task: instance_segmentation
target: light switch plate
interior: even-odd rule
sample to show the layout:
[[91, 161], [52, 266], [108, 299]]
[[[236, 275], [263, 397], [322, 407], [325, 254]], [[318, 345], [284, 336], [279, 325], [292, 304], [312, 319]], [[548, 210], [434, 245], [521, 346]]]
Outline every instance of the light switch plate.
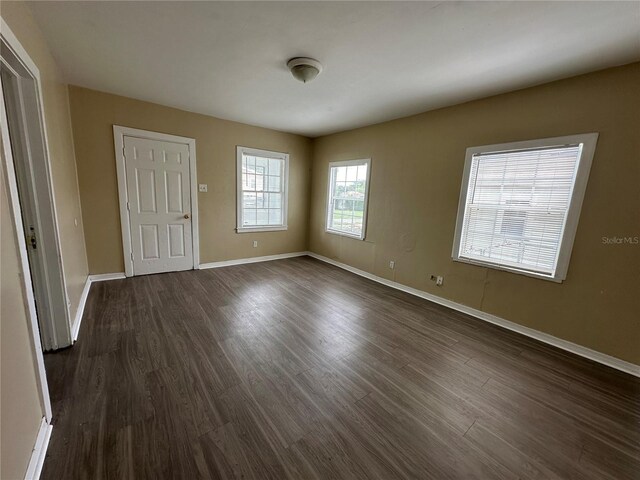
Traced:
[[206, 192], [208, 191], [208, 187], [207, 184], [199, 184], [199, 192]]

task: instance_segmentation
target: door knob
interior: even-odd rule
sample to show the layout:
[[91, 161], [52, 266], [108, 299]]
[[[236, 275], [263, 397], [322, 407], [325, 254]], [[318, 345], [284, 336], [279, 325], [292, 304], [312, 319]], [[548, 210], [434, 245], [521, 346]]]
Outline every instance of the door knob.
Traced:
[[190, 214], [189, 213], [185, 213], [187, 214], [184, 214], [184, 219], [188, 219], [190, 218]]

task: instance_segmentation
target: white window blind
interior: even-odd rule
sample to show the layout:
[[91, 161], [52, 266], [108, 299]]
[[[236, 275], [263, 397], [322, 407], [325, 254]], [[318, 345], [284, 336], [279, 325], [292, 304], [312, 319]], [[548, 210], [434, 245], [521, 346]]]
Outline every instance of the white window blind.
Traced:
[[336, 233], [363, 239], [365, 234], [368, 187], [370, 159], [329, 163], [329, 187], [327, 207], [327, 232]]
[[288, 163], [288, 155], [279, 153], [238, 147], [238, 175], [239, 179], [238, 194], [238, 231], [249, 230], [253, 231], [286, 228], [286, 191]]
[[[493, 266], [555, 279], [562, 250], [565, 232], [580, 167], [584, 144], [580, 142], [561, 145], [536, 141], [527, 143], [527, 148], [521, 148], [493, 150], [476, 147], [468, 154], [460, 206], [454, 253], [454, 259]], [[593, 138], [589, 137], [589, 149], [592, 156], [597, 135]], [[573, 228], [578, 224], [576, 216]], [[529, 146], [532, 142], [539, 146]]]

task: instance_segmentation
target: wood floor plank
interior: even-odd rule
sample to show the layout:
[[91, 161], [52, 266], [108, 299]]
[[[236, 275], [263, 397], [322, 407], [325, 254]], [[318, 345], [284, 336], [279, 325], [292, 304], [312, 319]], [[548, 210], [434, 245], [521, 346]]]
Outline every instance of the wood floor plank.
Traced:
[[529, 455], [518, 450], [512, 445], [506, 442], [499, 437], [493, 434], [476, 421], [463, 436], [473, 443], [480, 450], [484, 450], [488, 455], [497, 456], [497, 460], [515, 474], [522, 478], [531, 479], [542, 479], [557, 480], [562, 478], [550, 470], [540, 465]]
[[54, 412], [54, 428], [42, 475], [42, 479], [298, 479], [586, 479], [637, 479], [640, 468], [640, 380], [414, 296], [387, 287], [307, 257], [205, 270], [145, 276], [97, 283], [91, 286], [78, 341], [72, 348], [44, 355]]
[[622, 480], [637, 480], [640, 476], [640, 458], [623, 452], [607, 443], [595, 438], [588, 440], [585, 444], [579, 463], [587, 469], [592, 469], [602, 475]]
[[514, 479], [520, 478], [490, 456], [481, 454], [460, 435], [445, 427], [427, 423], [413, 414], [377, 392], [373, 392], [357, 402], [357, 406], [376, 424], [378, 436], [388, 436], [393, 439], [394, 446], [400, 449], [405, 465], [411, 466], [414, 478], [427, 478]]

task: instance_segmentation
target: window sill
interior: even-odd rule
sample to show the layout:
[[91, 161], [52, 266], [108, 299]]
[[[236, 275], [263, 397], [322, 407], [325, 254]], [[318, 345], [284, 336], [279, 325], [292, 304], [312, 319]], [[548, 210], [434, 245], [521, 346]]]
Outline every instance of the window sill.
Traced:
[[241, 227], [243, 228], [237, 227], [236, 229], [236, 233], [246, 233], [261, 232], [284, 231], [288, 230], [288, 226], [259, 226], [257, 227]]
[[453, 261], [491, 269], [504, 271], [553, 282], [556, 283], [562, 283], [564, 279], [559, 276], [554, 277], [547, 274], [533, 272], [512, 267], [483, 262], [460, 257], [452, 257]]
[[325, 232], [330, 234], [342, 236], [350, 238], [357, 240], [364, 240], [364, 235], [360, 235], [352, 234], [345, 232], [338, 231], [329, 229], [325, 229]]

